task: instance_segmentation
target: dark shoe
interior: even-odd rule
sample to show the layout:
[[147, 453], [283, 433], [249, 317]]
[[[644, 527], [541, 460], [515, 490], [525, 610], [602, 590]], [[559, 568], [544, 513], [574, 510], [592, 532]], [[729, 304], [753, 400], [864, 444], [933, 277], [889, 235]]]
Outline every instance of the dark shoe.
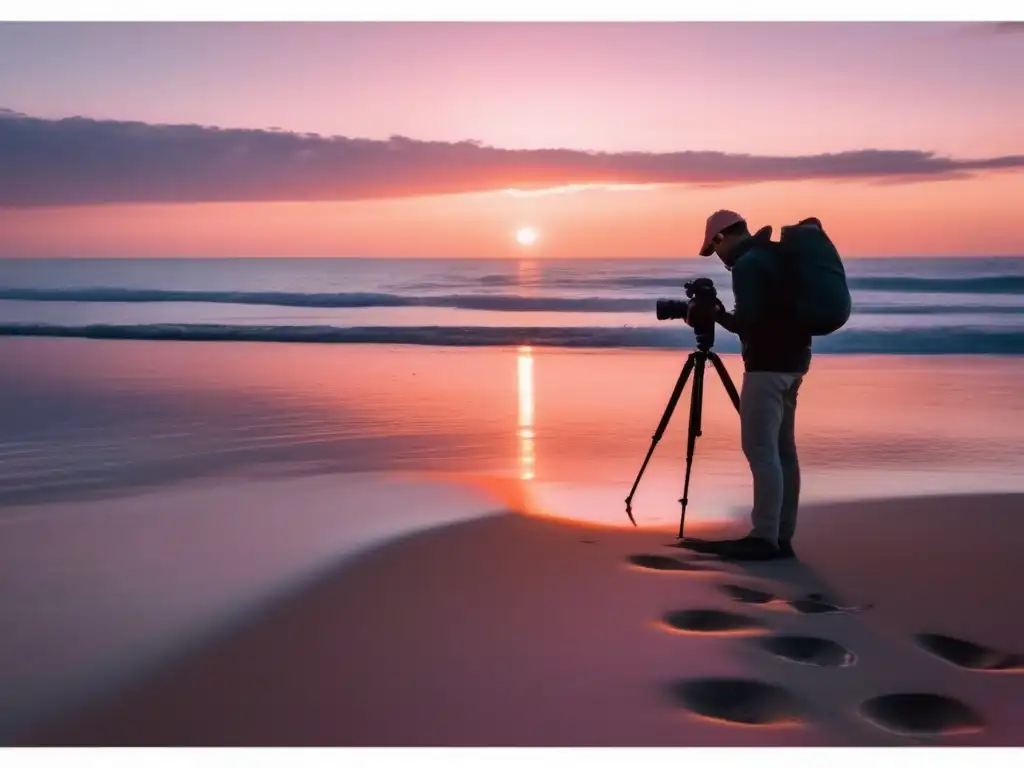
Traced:
[[716, 553], [724, 559], [749, 561], [770, 560], [779, 559], [780, 549], [764, 539], [749, 536], [742, 539], [722, 542]]
[[729, 542], [723, 541], [709, 540], [693, 538], [688, 538], [679, 542], [676, 546], [685, 549], [699, 553], [706, 554], [717, 554], [720, 548]]
[[700, 553], [717, 555], [726, 559], [745, 560], [763, 560], [774, 559], [779, 556], [779, 550], [768, 542], [756, 537], [749, 536], [739, 539], [711, 541], [698, 539], [689, 539], [681, 542], [679, 546]]
[[779, 542], [778, 559], [798, 559], [793, 548], [791, 540], [780, 540]]

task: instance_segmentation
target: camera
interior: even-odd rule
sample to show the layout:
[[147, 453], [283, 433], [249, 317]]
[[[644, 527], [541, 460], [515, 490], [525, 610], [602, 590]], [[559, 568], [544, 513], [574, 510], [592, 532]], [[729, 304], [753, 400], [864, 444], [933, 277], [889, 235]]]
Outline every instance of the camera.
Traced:
[[698, 348], [706, 350], [713, 346], [714, 340], [716, 312], [719, 302], [713, 281], [709, 278], [698, 278], [692, 281], [684, 283], [684, 289], [688, 300], [658, 299], [656, 303], [656, 316], [658, 320], [679, 319], [687, 319], [694, 330]]

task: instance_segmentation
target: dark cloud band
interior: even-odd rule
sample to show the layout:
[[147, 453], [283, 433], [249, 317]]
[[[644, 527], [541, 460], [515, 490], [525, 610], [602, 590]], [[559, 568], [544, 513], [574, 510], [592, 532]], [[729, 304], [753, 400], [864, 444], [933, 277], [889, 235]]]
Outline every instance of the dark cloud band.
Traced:
[[266, 130], [223, 129], [194, 125], [166, 125], [73, 118], [47, 121], [7, 110], [0, 110], [0, 207], [63, 206], [152, 202], [276, 201], [342, 200], [472, 192], [509, 188], [530, 189], [577, 184], [738, 184], [798, 180], [870, 180], [895, 182], [954, 177], [986, 171], [1024, 168], [1024, 155], [976, 159], [953, 159], [918, 150], [854, 150], [840, 153], [798, 156], [766, 156], [708, 151], [600, 153], [566, 149], [507, 150], [470, 142], [431, 142], [395, 136], [385, 141]]

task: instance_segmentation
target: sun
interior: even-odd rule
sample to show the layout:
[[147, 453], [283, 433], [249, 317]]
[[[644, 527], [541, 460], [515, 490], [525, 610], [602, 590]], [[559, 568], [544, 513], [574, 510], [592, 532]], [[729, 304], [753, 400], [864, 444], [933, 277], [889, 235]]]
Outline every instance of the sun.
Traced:
[[518, 244], [525, 247], [531, 246], [537, 241], [538, 237], [536, 230], [531, 227], [524, 227], [516, 230], [515, 238]]

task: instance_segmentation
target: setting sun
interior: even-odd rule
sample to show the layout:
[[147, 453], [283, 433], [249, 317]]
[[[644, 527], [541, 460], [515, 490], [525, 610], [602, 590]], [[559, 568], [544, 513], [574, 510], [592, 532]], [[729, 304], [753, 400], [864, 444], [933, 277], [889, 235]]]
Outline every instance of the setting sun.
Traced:
[[538, 236], [536, 230], [528, 227], [518, 229], [515, 236], [517, 243], [523, 246], [532, 246], [536, 241]]

